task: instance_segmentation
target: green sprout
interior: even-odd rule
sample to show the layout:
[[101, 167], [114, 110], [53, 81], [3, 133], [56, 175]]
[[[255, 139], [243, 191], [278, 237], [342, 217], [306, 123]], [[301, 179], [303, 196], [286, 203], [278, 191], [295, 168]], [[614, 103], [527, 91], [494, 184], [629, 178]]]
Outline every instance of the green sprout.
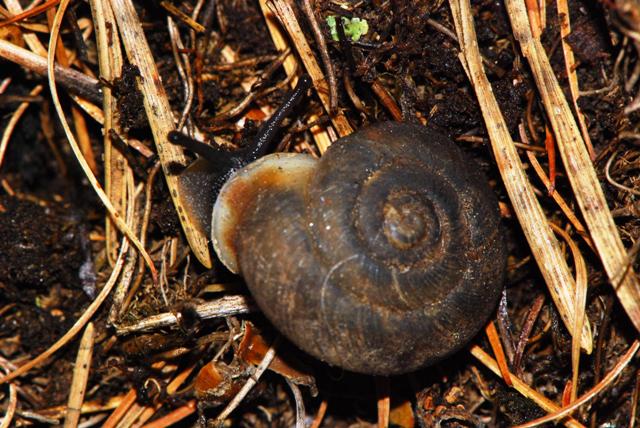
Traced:
[[[342, 17], [342, 23], [345, 35], [353, 41], [357, 41], [368, 32], [369, 28], [368, 23], [366, 20], [355, 17], [350, 19], [348, 18]], [[339, 41], [339, 38], [336, 26], [336, 16], [331, 15], [326, 18], [327, 25], [329, 26], [331, 36], [334, 41]]]

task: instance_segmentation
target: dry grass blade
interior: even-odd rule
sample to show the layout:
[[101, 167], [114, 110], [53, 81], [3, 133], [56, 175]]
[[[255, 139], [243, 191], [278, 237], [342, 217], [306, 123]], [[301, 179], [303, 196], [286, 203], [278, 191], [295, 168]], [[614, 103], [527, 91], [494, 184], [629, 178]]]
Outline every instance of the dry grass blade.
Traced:
[[0, 28], [34, 16], [39, 14], [53, 7], [58, 4], [61, 0], [49, 0], [49, 1], [25, 11], [17, 15], [13, 16], [8, 19], [4, 21], [0, 22]]
[[490, 345], [492, 349], [500, 370], [501, 376], [505, 382], [509, 387], [513, 386], [509, 370], [506, 356], [500, 340], [500, 338], [494, 323], [490, 321], [485, 328], [485, 332], [489, 341]]
[[[94, 175], [98, 173], [98, 168], [93, 151], [85, 119], [81, 112], [76, 105], [71, 105], [70, 108], [75, 132], [75, 136], [83, 156], [87, 164]], [[63, 40], [58, 36], [55, 45], [55, 55], [59, 64], [65, 67], [70, 67], [69, 54], [63, 43]], [[52, 8], [47, 11], [47, 17], [52, 21], [54, 12]]]
[[285, 377], [285, 380], [291, 391], [294, 398], [296, 413], [296, 421], [295, 428], [306, 428], [306, 412], [304, 404], [304, 400], [302, 394], [299, 387], [289, 379]]
[[[574, 294], [575, 283], [558, 242], [536, 197], [525, 173], [524, 169], [483, 69], [468, 0], [451, 0], [450, 3], [462, 52], [461, 59], [470, 77], [480, 105], [491, 141], [493, 152], [515, 212], [552, 297], [568, 330], [572, 333], [576, 318]], [[581, 346], [589, 354], [592, 350], [592, 339], [589, 323], [585, 322], [581, 337]]]
[[609, 209], [593, 165], [587, 152], [581, 134], [546, 54], [540, 40], [532, 35], [523, 0], [507, 0], [506, 4], [515, 37], [519, 42], [523, 53], [530, 65], [556, 138], [566, 172], [574, 192], [575, 196], [609, 279], [614, 288], [619, 299], [636, 328], [640, 331], [640, 285], [633, 269]]
[[[120, 279], [112, 296], [112, 301], [108, 319], [109, 323], [115, 324], [123, 307], [123, 303], [132, 280], [133, 274], [138, 260], [136, 252], [129, 249], [127, 260], [123, 268]], [[133, 199], [137, 199], [143, 188], [143, 183], [138, 184], [137, 189], [135, 186], [133, 174], [130, 169], [124, 173], [123, 184], [126, 188], [123, 195], [133, 195]], [[140, 219], [139, 210], [133, 217], [131, 228], [137, 231]], [[142, 280], [142, 276], [144, 272], [144, 265], [140, 263], [140, 280]], [[141, 236], [141, 243], [145, 246], [145, 241]], [[123, 205], [127, 206], [126, 200]]]
[[138, 250], [145, 261], [151, 272], [154, 283], [157, 283], [157, 272], [150, 257], [129, 226], [123, 220], [121, 216], [115, 209], [93, 174], [70, 128], [59, 100], [54, 72], [54, 58], [59, 33], [63, 15], [70, 0], [63, 0], [56, 14], [52, 24], [51, 37], [48, 54], [47, 64], [48, 72], [48, 79], [54, 105], [62, 126], [68, 139], [70, 146], [89, 182], [118, 227]]
[[145, 109], [169, 189], [187, 239], [195, 255], [203, 265], [210, 268], [212, 264], [206, 232], [197, 226], [198, 222], [192, 220], [190, 211], [185, 208], [186, 204], [178, 184], [178, 178], [171, 170], [171, 166], [176, 164], [186, 166], [188, 162], [181, 148], [168, 142], [167, 137], [168, 133], [174, 129], [174, 118], [152, 54], [143, 31], [140, 21], [130, 0], [113, 0], [112, 4], [121, 37], [130, 62], [137, 67], [140, 74], [139, 87], [142, 93]]
[[[511, 374], [514, 388], [524, 396], [530, 399], [547, 412], [555, 412], [561, 409], [560, 407], [550, 400], [529, 386], [515, 375]], [[494, 373], [499, 376], [501, 375], [497, 362], [493, 359], [483, 350], [479, 346], [475, 345], [470, 350], [471, 354]], [[569, 417], [561, 422], [566, 426], [572, 428], [585, 428], [584, 426], [574, 419]]]
[[[574, 331], [581, 329], [586, 318], [585, 311], [588, 284], [587, 277], [587, 268], [583, 257], [576, 243], [566, 231], [552, 223], [551, 224], [552, 228], [567, 242], [572, 253], [575, 265], [576, 277], [576, 283], [575, 300], [577, 317], [575, 318]], [[572, 339], [572, 378], [571, 401], [576, 401], [579, 384], [579, 373], [580, 345], [575, 336]]]
[[85, 394], [92, 359], [95, 333], [94, 325], [91, 322], [86, 325], [85, 331], [81, 339], [73, 374], [73, 378], [69, 395], [66, 415], [64, 425], [65, 428], [72, 428], [77, 426]]
[[195, 31], [199, 33], [202, 33], [207, 29], [203, 26], [187, 15], [178, 8], [171, 3], [167, 1], [161, 1], [159, 5], [168, 12], [175, 18], [179, 20], [190, 27]]
[[560, 31], [561, 41], [565, 62], [565, 69], [567, 74], [572, 102], [577, 117], [581, 132], [590, 155], [591, 159], [595, 159], [595, 152], [593, 148], [584, 116], [578, 105], [577, 100], [580, 94], [577, 76], [576, 66], [573, 51], [567, 39], [571, 32], [569, 7], [567, 0], [556, 0], [557, 12], [560, 23]]
[[[280, 26], [277, 18], [267, 5], [267, 0], [259, 0], [259, 4], [274, 45], [278, 51], [291, 51], [286, 38]], [[330, 145], [332, 140], [329, 136], [326, 127], [315, 126], [311, 128], [312, 135], [320, 152], [323, 153]], [[283, 67], [287, 76], [291, 78], [290, 86], [294, 87], [297, 82], [296, 72], [298, 68], [296, 58], [291, 53], [284, 58]], [[314, 115], [309, 118], [310, 123], [318, 118]]]
[[[278, 20], [274, 13], [268, 8], [267, 0], [259, 0], [260, 7], [266, 22], [267, 26], [275, 47], [279, 51], [284, 51], [290, 48], [289, 47], [284, 34], [283, 34], [279, 25]], [[287, 76], [292, 76], [296, 71], [297, 67], [296, 60], [293, 54], [289, 54], [284, 60], [283, 65]], [[294, 87], [297, 82], [297, 79], [293, 79], [291, 83], [291, 87]]]
[[[286, 0], [273, 0], [271, 3], [276, 13], [282, 24], [287, 31], [307, 71], [311, 77], [317, 93], [326, 111], [331, 112], [329, 96], [329, 88], [323, 73], [303, 33], [299, 23], [291, 6]], [[337, 113], [331, 116], [332, 123], [341, 137], [348, 135], [354, 131], [345, 116], [340, 112]]]
[[10, 427], [17, 408], [17, 387], [12, 382], [9, 386], [9, 404], [7, 408], [0, 424], [0, 428], [6, 428]]
[[640, 347], [640, 341], [635, 341], [626, 353], [601, 381], [569, 406], [559, 409], [548, 415], [525, 424], [520, 425], [516, 428], [529, 428], [553, 421], [571, 414], [572, 412], [592, 399], [601, 392], [614, 381], [616, 377], [620, 375], [623, 370], [630, 362]]
[[124, 415], [128, 412], [131, 407], [135, 402], [137, 398], [137, 394], [135, 389], [128, 390], [128, 392], [116, 408], [103, 423], [103, 428], [114, 428]]
[[[103, 101], [104, 121], [103, 132], [104, 154], [105, 186], [106, 192], [118, 212], [123, 214], [126, 210], [126, 200], [125, 171], [131, 171], [121, 152], [113, 148], [109, 132], [113, 129], [120, 134], [119, 124], [114, 114], [117, 108], [116, 100], [109, 85], [104, 85], [103, 90]], [[121, 74], [123, 61], [118, 34], [107, 29], [115, 28], [115, 20], [109, 2], [105, 0], [89, 0], [92, 13], [96, 37], [100, 75], [107, 81], [111, 82]], [[108, 259], [112, 265], [118, 249], [117, 234], [111, 219], [107, 217], [105, 229], [107, 252]]]
[[[580, 236], [584, 241], [594, 252], [596, 251], [593, 243], [587, 231], [565, 200], [556, 189], [551, 196], [565, 215]], [[545, 173], [533, 152], [528, 151], [527, 156], [530, 162], [530, 163], [547, 189], [551, 184], [549, 179]]]

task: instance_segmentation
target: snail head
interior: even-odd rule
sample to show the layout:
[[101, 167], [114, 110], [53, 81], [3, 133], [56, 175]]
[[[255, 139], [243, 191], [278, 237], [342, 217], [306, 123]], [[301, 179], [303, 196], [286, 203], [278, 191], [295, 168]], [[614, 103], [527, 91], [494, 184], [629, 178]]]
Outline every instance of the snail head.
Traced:
[[168, 141], [173, 144], [181, 146], [197, 154], [198, 158], [185, 169], [178, 174], [178, 186], [185, 199], [185, 208], [192, 212], [192, 218], [199, 223], [194, 226], [210, 236], [210, 222], [213, 205], [222, 186], [226, 183], [233, 173], [263, 156], [269, 151], [280, 127], [285, 118], [289, 116], [300, 103], [311, 85], [311, 78], [304, 73], [299, 79], [294, 89], [286, 95], [285, 100], [268, 120], [263, 123], [254, 139], [246, 146], [236, 150], [228, 150], [216, 144], [207, 144], [194, 139], [178, 131], [171, 131], [167, 136]]

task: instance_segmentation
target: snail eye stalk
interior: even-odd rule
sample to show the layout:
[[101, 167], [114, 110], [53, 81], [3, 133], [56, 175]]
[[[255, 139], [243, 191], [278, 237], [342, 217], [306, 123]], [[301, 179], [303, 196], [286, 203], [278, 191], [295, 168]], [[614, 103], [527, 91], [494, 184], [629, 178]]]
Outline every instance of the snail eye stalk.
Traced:
[[237, 160], [238, 154], [221, 148], [219, 147], [203, 143], [177, 131], [171, 131], [167, 137], [170, 143], [181, 146], [197, 154], [208, 161], [214, 169], [220, 171], [232, 168]]
[[311, 86], [311, 78], [306, 73], [299, 78], [298, 82], [293, 90], [287, 94], [285, 101], [274, 113], [260, 128], [255, 139], [254, 138], [253, 144], [246, 148], [247, 156], [252, 161], [266, 154], [268, 149], [284, 119], [289, 116], [300, 103], [307, 91]]
[[306, 74], [301, 76], [295, 88], [286, 96], [286, 100], [260, 128], [256, 136], [250, 145], [239, 150], [229, 151], [216, 146], [203, 143], [176, 131], [171, 131], [168, 135], [168, 142], [187, 148], [207, 160], [216, 171], [230, 171], [238, 169], [266, 154], [284, 119], [292, 113], [296, 106], [298, 106], [311, 85], [311, 78]]

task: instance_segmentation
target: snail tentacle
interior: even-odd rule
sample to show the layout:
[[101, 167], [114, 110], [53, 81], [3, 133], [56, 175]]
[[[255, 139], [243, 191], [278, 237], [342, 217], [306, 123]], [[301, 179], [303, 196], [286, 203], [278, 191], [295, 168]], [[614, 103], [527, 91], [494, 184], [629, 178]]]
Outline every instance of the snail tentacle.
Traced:
[[308, 90], [311, 86], [311, 79], [309, 75], [303, 74], [299, 79], [294, 89], [288, 93], [283, 104], [281, 104], [271, 117], [261, 126], [253, 143], [249, 147], [245, 149], [247, 159], [255, 160], [265, 155], [269, 148], [284, 119], [289, 116], [300, 103]]
[[300, 103], [311, 84], [311, 78], [305, 74], [299, 78], [295, 88], [286, 95], [285, 101], [260, 128], [255, 139], [248, 145], [237, 150], [229, 151], [217, 145], [206, 144], [177, 131], [170, 131], [167, 137], [170, 143], [184, 147], [204, 158], [208, 161], [212, 171], [226, 180], [231, 173], [256, 160], [266, 154], [284, 119], [291, 114], [295, 107]]

